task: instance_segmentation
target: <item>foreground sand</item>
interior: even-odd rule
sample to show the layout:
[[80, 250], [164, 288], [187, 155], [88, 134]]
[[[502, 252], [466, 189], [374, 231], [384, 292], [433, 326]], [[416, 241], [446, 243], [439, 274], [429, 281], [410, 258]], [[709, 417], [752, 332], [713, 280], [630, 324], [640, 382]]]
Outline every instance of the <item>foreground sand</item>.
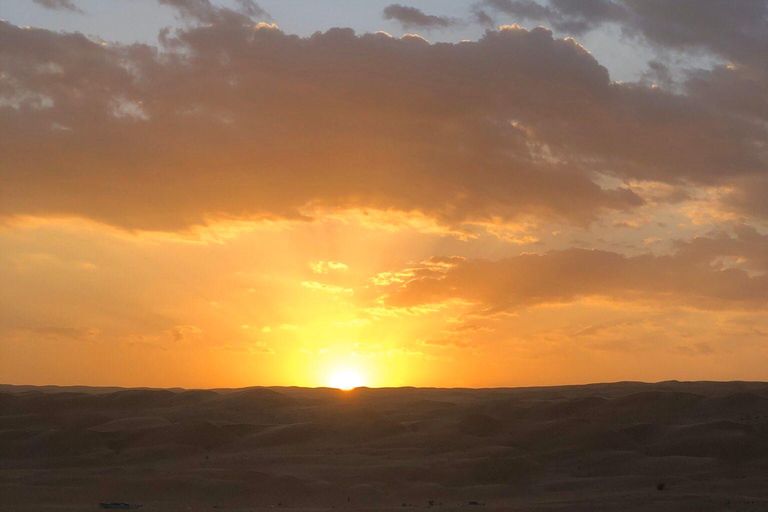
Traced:
[[99, 501], [120, 501], [143, 504], [145, 510], [179, 511], [218, 510], [403, 510], [403, 506], [448, 510], [591, 511], [768, 511], [768, 383], [688, 383], [668, 382], [656, 384], [624, 383], [566, 387], [472, 390], [460, 389], [359, 389], [349, 393], [326, 389], [258, 388], [239, 390], [158, 390], [0, 386], [0, 511], [42, 511], [96, 510]]

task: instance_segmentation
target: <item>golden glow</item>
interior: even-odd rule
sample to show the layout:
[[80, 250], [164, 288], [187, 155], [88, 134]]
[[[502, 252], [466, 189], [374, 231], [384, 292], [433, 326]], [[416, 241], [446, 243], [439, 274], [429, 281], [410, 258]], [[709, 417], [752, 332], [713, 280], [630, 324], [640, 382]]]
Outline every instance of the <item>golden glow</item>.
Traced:
[[[337, 388], [415, 386], [472, 387], [556, 384], [632, 379], [659, 380], [707, 375], [720, 379], [749, 376], [755, 380], [765, 379], [763, 358], [745, 357], [746, 351], [719, 352], [735, 338], [745, 347], [760, 347], [768, 325], [762, 310], [677, 310], [667, 314], [668, 305], [651, 293], [640, 302], [625, 296], [568, 298], [548, 290], [549, 303], [523, 300], [524, 304], [500, 314], [482, 314], [498, 296], [492, 272], [467, 280], [458, 273], [452, 285], [463, 294], [432, 294], [444, 275], [474, 259], [466, 244], [480, 244], [491, 262], [523, 251], [488, 236], [473, 242], [405, 229], [401, 231], [362, 224], [354, 219], [307, 222], [283, 229], [257, 224], [221, 241], [201, 240], [195, 244], [122, 232], [88, 221], [73, 219], [39, 219], [0, 226], [0, 253], [10, 265], [0, 265], [0, 282], [13, 284], [0, 290], [0, 305], [26, 321], [6, 328], [0, 343], [0, 380], [7, 382], [171, 387], [330, 386]], [[618, 230], [627, 242], [642, 247], [645, 239], [665, 234], [639, 228]], [[536, 298], [545, 292], [520, 271], [510, 275]], [[655, 363], [637, 366], [640, 355]], [[558, 247], [557, 234], [544, 247]], [[560, 233], [561, 226], [547, 226], [546, 231]], [[104, 360], [120, 360], [120, 365], [103, 365]], [[426, 278], [418, 287], [407, 283]], [[662, 241], [652, 245], [662, 251]]]
[[348, 369], [339, 371], [332, 375], [329, 383], [330, 387], [337, 388], [343, 390], [351, 390], [364, 385], [363, 379], [357, 371]]

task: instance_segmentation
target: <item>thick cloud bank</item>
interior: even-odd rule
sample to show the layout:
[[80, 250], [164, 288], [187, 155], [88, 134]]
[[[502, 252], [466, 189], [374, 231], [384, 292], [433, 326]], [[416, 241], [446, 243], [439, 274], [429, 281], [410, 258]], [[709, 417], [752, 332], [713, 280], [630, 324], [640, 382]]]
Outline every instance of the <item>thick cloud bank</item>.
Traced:
[[764, 82], [731, 85], [737, 78], [725, 70], [701, 75], [684, 95], [638, 84], [615, 83], [590, 53], [571, 39], [557, 39], [544, 27], [528, 31], [514, 25], [486, 33], [479, 41], [433, 45], [414, 35], [398, 39], [382, 34], [357, 35], [350, 29], [334, 29], [303, 39], [257, 21], [267, 15], [253, 3], [240, 1], [238, 10], [218, 8], [205, 1], [162, 0], [191, 22], [184, 30], [161, 33], [159, 46], [105, 44], [78, 34], [0, 24], [0, 214], [83, 216], [129, 229], [177, 230], [223, 218], [304, 218], [314, 210], [370, 209], [421, 214], [453, 229], [465, 223], [540, 218], [587, 224], [609, 211], [631, 211], [644, 201], [620, 181], [655, 180], [678, 186], [719, 186], [731, 192], [716, 207], [748, 216], [768, 215], [758, 191], [766, 188], [765, 127], [746, 95], [730, 96], [732, 87], [742, 87], [759, 102]]

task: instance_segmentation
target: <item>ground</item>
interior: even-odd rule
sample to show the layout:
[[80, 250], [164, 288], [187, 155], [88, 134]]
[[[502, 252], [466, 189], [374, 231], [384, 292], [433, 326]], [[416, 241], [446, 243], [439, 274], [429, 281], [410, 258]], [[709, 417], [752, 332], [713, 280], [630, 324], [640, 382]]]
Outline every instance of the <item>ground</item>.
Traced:
[[225, 510], [402, 510], [407, 507], [447, 510], [580, 511], [768, 511], [768, 383], [624, 383], [561, 387], [493, 389], [357, 389], [348, 393], [332, 389], [254, 388], [238, 390], [169, 390], [0, 386], [0, 511], [67, 511], [97, 509], [99, 501], [143, 504], [144, 510], [180, 511]]

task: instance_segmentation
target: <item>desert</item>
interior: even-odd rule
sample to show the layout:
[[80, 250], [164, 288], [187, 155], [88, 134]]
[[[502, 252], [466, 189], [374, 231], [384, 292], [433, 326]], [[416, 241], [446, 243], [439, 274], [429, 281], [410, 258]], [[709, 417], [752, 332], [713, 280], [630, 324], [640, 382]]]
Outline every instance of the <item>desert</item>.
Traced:
[[727, 511], [768, 509], [768, 384], [749, 382], [664, 382], [653, 384], [628, 382], [578, 386], [488, 389], [394, 388], [341, 390], [325, 388], [263, 388], [206, 390], [7, 386], [1, 387], [0, 450], [0, 509], [10, 511], [91, 510], [103, 501], [136, 504], [147, 510], [262, 510], [276, 508], [300, 510], [392, 510], [412, 507], [456, 510], [468, 507], [522, 511], [652, 510], [657, 511]]

